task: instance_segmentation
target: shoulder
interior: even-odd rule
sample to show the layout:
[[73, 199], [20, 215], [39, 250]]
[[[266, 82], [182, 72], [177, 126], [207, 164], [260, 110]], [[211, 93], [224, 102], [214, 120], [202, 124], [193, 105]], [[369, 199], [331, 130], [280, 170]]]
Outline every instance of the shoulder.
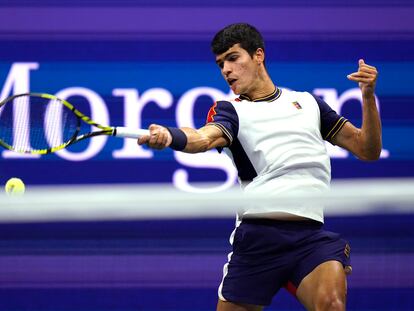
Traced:
[[292, 97], [295, 97], [299, 99], [308, 101], [314, 103], [316, 103], [316, 99], [314, 95], [311, 93], [307, 91], [291, 91], [289, 92]]
[[305, 91], [296, 91], [285, 89], [283, 89], [281, 100], [284, 102], [292, 103], [296, 103], [300, 105], [301, 107], [310, 109], [315, 110], [320, 110], [320, 104], [315, 96], [309, 92]]
[[214, 102], [210, 109], [219, 109], [230, 110], [234, 109], [234, 105], [238, 103], [237, 102], [236, 100], [218, 100]]
[[290, 91], [290, 95], [293, 97], [297, 98], [297, 100], [300, 100], [306, 103], [309, 103], [318, 107], [320, 111], [331, 110], [331, 109], [327, 103], [321, 98], [309, 92], [305, 91], [300, 92], [296, 91]]
[[287, 100], [304, 100], [315, 101], [314, 95], [306, 91], [299, 91], [287, 89], [283, 88], [281, 94], [281, 98], [283, 98]]
[[207, 115], [206, 125], [212, 125], [218, 127], [223, 133], [231, 145], [233, 140], [237, 135], [239, 127], [239, 119], [236, 111], [231, 101], [219, 100], [214, 103], [211, 107]]
[[223, 100], [219, 100], [215, 102], [214, 103], [210, 108], [207, 115], [207, 123], [212, 122], [214, 122], [216, 117], [222, 115], [230, 115], [234, 114], [237, 115], [236, 111], [232, 102], [230, 101]]

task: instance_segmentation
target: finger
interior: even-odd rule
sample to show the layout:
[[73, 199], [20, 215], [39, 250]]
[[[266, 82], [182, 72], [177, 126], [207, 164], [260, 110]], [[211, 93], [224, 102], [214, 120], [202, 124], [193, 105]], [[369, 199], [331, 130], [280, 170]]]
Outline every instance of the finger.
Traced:
[[150, 136], [148, 135], [144, 135], [146, 136], [141, 136], [138, 140], [138, 142], [137, 140], [138, 145], [142, 145], [148, 143]]
[[162, 136], [162, 140], [161, 144], [165, 147], [167, 147], [169, 145], [169, 141], [171, 136], [170, 132], [166, 129], [168, 128], [163, 127], [161, 130], [162, 134], [163, 134]]
[[363, 59], [359, 59], [358, 63], [359, 67], [359, 70], [363, 68], [367, 68], [375, 71], [376, 73], [377, 71], [376, 67], [370, 65], [365, 63], [365, 61]]
[[161, 132], [157, 135], [157, 137], [156, 144], [160, 146], [162, 146], [163, 142], [162, 144], [165, 134]]
[[368, 66], [363, 66], [359, 68], [358, 71], [372, 73], [372, 74], [376, 74], [378, 73], [376, 69], [377, 68], [366, 67]]
[[362, 76], [366, 77], [364, 76], [376, 77], [378, 73], [366, 70], [360, 70], [356, 72], [354, 72], [348, 75], [349, 76]]
[[150, 132], [154, 131], [159, 130], [160, 126], [156, 124], [151, 124], [149, 127]]
[[353, 76], [349, 75], [348, 75], [347, 78], [352, 81], [356, 81], [359, 79]]
[[375, 66], [373, 66], [369, 65], [365, 63], [360, 65], [359, 64], [359, 68], [368, 68], [372, 70], [376, 70], [375, 71], [377, 70]]
[[347, 76], [348, 79], [353, 80], [351, 79], [356, 79], [358, 76], [358, 72], [353, 72], [355, 73], [352, 73], [348, 75]]
[[365, 70], [377, 72], [377, 68], [373, 67], [374, 66], [363, 65], [361, 66], [359, 66], [358, 69], [361, 70]]
[[149, 142], [148, 142], [151, 147], [156, 144], [159, 134], [158, 130], [155, 130], [153, 129], [150, 134]]
[[361, 77], [358, 73], [355, 73], [348, 75], [347, 78], [353, 81], [355, 81], [361, 78]]
[[160, 135], [157, 141], [156, 148], [158, 149], [162, 149], [166, 148], [167, 144], [166, 146], [166, 142], [167, 140], [166, 135], [162, 134], [164, 135]]
[[358, 71], [360, 72], [350, 74], [349, 76], [357, 78], [369, 78], [374, 80], [376, 79], [376, 75], [371, 73], [364, 72]]
[[167, 146], [168, 138], [168, 137], [169, 136], [165, 135], [164, 134], [162, 144], [163, 146]]
[[369, 84], [374, 82], [374, 80], [370, 78], [353, 77], [352, 77], [348, 77], [349, 80], [357, 82], [367, 83]]
[[368, 78], [375, 79], [376, 77], [376, 75], [370, 73], [362, 72], [355, 72], [357, 73], [353, 73], [347, 76], [347, 77], [358, 78]]
[[149, 133], [150, 131], [149, 135], [150, 137], [149, 142], [151, 143], [153, 142], [155, 137], [159, 131], [159, 126], [158, 126], [155, 124], [151, 124], [149, 127]]

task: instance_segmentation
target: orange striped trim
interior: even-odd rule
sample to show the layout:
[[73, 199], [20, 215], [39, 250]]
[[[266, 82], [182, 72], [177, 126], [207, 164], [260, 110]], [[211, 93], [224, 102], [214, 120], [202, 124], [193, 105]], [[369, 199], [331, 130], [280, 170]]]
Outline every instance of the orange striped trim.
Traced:
[[217, 113], [215, 109], [217, 106], [217, 102], [215, 102], [213, 106], [210, 109], [207, 115], [207, 118], [206, 123], [214, 122], [214, 117]]
[[285, 283], [285, 286], [284, 286], [288, 292], [292, 294], [295, 298], [296, 296], [297, 289], [296, 286], [290, 281], [288, 281], [286, 285]]

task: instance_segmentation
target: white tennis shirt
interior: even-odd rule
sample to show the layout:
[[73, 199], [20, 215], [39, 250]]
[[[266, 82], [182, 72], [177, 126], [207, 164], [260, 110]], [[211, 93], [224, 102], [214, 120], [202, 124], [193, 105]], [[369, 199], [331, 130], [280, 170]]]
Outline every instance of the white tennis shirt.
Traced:
[[330, 160], [323, 139], [330, 141], [347, 121], [330, 108], [325, 102], [309, 93], [284, 90], [277, 88], [272, 94], [254, 101], [243, 95], [233, 101], [217, 101], [211, 108], [208, 114], [207, 124], [219, 127], [228, 139], [229, 145], [223, 150], [229, 155], [238, 171], [239, 179], [245, 192], [258, 194], [275, 195], [275, 204], [248, 206], [238, 213], [239, 219], [247, 217], [276, 218], [283, 218], [290, 215], [294, 215], [308, 218], [323, 222], [323, 206], [298, 201], [297, 204], [286, 206], [277, 203], [277, 194], [288, 195], [321, 193], [329, 189], [331, 174]]

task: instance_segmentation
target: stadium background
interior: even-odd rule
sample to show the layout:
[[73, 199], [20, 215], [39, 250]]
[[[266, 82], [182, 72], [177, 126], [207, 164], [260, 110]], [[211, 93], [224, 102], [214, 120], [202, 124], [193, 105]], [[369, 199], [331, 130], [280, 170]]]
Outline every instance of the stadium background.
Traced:
[[[70, 95], [81, 102], [81, 111], [114, 125], [133, 125], [145, 127], [154, 122], [174, 126], [202, 126], [207, 112], [216, 97], [230, 95], [210, 52], [209, 42], [216, 31], [229, 23], [244, 21], [256, 25], [266, 39], [267, 66], [273, 79], [281, 87], [309, 91], [319, 95], [357, 126], [361, 121], [360, 103], [356, 95], [356, 85], [346, 79], [346, 75], [355, 71], [359, 57], [377, 67], [380, 73], [377, 91], [383, 125], [383, 158], [373, 163], [363, 162], [331, 148], [333, 179], [414, 177], [414, 109], [413, 105], [414, 41], [414, 4], [410, 1], [311, 1], [254, 1], [207, 1], [96, 1], [40, 1], [16, 0], [0, 2], [0, 89], [2, 98], [18, 92], [33, 91]], [[222, 264], [229, 249], [227, 238], [233, 227], [233, 219], [192, 220], [192, 221], [19, 224], [1, 224], [0, 235], [3, 280], [0, 284], [0, 309], [7, 310], [209, 310], [214, 308]], [[181, 189], [198, 189], [196, 182], [216, 182], [225, 188], [234, 182], [234, 172], [228, 166], [228, 161], [214, 153], [199, 156], [175, 154], [170, 150], [152, 152], [117, 139], [107, 141], [85, 142], [59, 154], [33, 158], [17, 156], [5, 151], [0, 152], [0, 182], [15, 176], [22, 178], [29, 187], [37, 185], [115, 183], [174, 183]], [[343, 233], [351, 242], [356, 273], [350, 278], [349, 305], [350, 310], [412, 310], [414, 284], [412, 215], [375, 215], [369, 217], [327, 218], [327, 228]], [[299, 305], [287, 295], [283, 294], [271, 305], [276, 309], [297, 310]], [[366, 271], [375, 264], [377, 275]], [[25, 278], [18, 278], [22, 269], [28, 273]]]

